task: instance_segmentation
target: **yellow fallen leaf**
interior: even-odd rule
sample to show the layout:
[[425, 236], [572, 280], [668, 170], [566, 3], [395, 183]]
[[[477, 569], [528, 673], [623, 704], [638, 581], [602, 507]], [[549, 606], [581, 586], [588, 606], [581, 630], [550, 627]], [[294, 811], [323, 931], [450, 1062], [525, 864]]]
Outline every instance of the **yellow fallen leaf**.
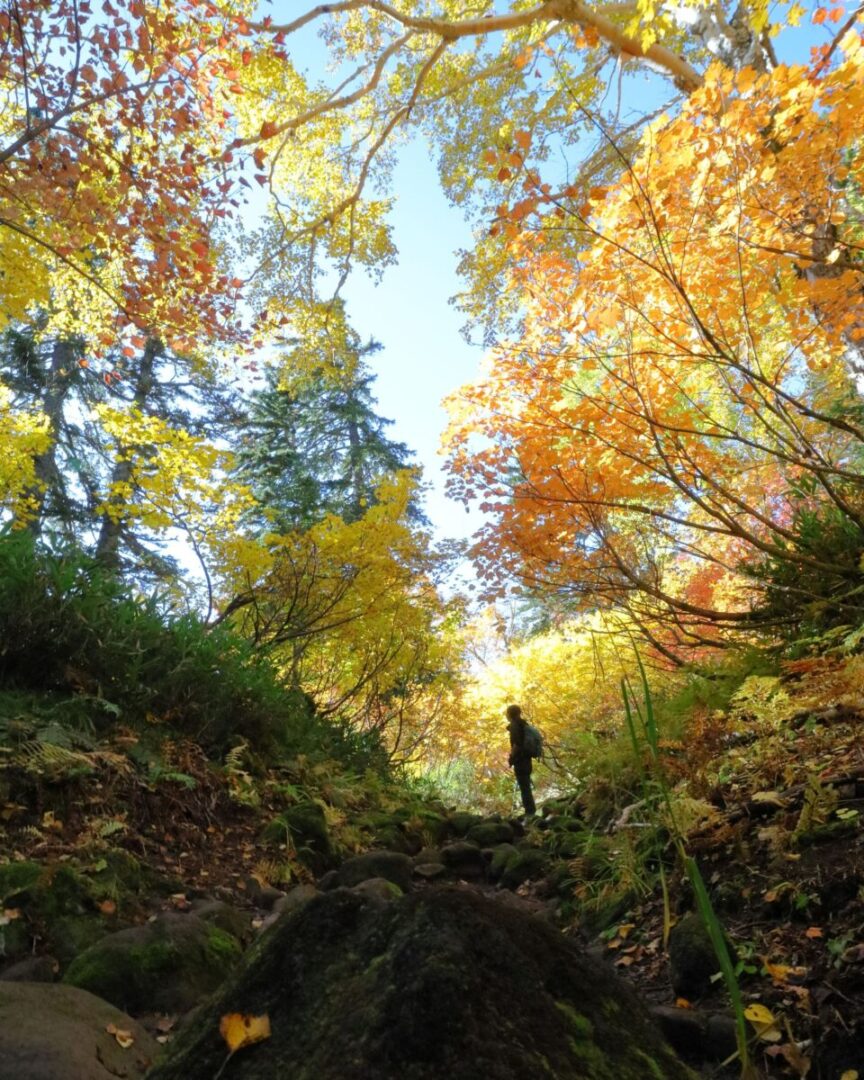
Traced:
[[124, 1049], [127, 1049], [134, 1044], [134, 1038], [131, 1032], [127, 1030], [118, 1028], [113, 1023], [109, 1023], [105, 1029], [108, 1034], [113, 1035], [118, 1044]]
[[757, 1035], [762, 1041], [774, 1042], [779, 1040], [782, 1036], [775, 1017], [768, 1008], [759, 1003], [753, 1003], [745, 1009], [745, 1016], [753, 1025]]
[[806, 968], [799, 966], [793, 966], [773, 963], [763, 956], [759, 958], [761, 959], [766, 973], [777, 983], [786, 983], [790, 977], [800, 977], [806, 974]]
[[858, 1070], [852, 1069], [850, 1070], [846, 1070], [841, 1076], [840, 1080], [859, 1080], [859, 1075]]
[[233, 1013], [222, 1015], [220, 1022], [220, 1033], [232, 1053], [239, 1049], [269, 1038], [271, 1034], [269, 1015], [255, 1016]]

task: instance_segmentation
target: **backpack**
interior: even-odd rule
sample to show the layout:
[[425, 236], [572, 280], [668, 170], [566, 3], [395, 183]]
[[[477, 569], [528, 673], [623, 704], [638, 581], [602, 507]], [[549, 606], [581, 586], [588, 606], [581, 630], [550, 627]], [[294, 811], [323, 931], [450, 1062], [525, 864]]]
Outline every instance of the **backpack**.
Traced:
[[531, 724], [526, 722], [523, 743], [525, 753], [531, 758], [541, 759], [543, 755], [543, 738], [541, 733], [538, 728]]

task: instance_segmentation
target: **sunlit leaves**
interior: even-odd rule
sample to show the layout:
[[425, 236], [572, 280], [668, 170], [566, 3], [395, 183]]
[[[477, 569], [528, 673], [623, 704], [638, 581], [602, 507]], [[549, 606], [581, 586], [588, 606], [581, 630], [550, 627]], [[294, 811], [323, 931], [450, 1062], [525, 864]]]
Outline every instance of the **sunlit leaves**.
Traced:
[[857, 482], [845, 465], [859, 454], [860, 429], [835, 417], [838, 403], [856, 397], [848, 357], [861, 341], [860, 214], [844, 193], [861, 185], [862, 69], [855, 48], [833, 71], [813, 80], [804, 69], [778, 68], [771, 76], [714, 69], [676, 117], [659, 119], [643, 138], [641, 153], [615, 184], [588, 191], [536, 192], [500, 210], [498, 245], [509, 254], [511, 286], [526, 311], [522, 338], [493, 352], [487, 373], [453, 399], [450, 443], [456, 493], [486, 492], [486, 508], [496, 515], [477, 550], [484, 569], [492, 579], [506, 572], [584, 597], [587, 604], [628, 600], [641, 620], [665, 609], [678, 643], [705, 644], [708, 623], [750, 621], [747, 578], [735, 572], [758, 552], [816, 561], [790, 547], [788, 493], [821, 462], [820, 482], [858, 502]]
[[271, 1037], [271, 1029], [270, 1020], [267, 1014], [257, 1016], [237, 1013], [224, 1014], [220, 1020], [220, 1033], [232, 1054], [241, 1049], [267, 1039]]
[[0, 384], [0, 477], [0, 507], [11, 511], [21, 520], [26, 520], [35, 504], [31, 494], [37, 482], [35, 468], [35, 457], [46, 450], [50, 443], [47, 418], [34, 411], [28, 411], [12, 408], [12, 399], [9, 390]]

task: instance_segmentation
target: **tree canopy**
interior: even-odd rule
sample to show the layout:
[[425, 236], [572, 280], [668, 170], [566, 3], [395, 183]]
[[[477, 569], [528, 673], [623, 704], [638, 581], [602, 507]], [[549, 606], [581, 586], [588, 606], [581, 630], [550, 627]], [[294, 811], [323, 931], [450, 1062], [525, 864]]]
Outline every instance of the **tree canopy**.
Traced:
[[[196, 582], [179, 588], [215, 622], [236, 621], [326, 708], [352, 708], [365, 718], [445, 672], [453, 694], [454, 609], [437, 589], [445, 563], [425, 529], [409, 453], [375, 412], [364, 348], [338, 295], [353, 266], [379, 275], [397, 258], [389, 221], [398, 148], [411, 137], [426, 139], [446, 195], [470, 217], [476, 243], [461, 255], [461, 308], [489, 345], [486, 375], [454, 396], [448, 444], [454, 494], [483, 502], [489, 519], [474, 553], [489, 589], [521, 589], [564, 617], [580, 612], [641, 636], [662, 661], [676, 666], [753, 635], [848, 634], [859, 618], [864, 519], [861, 498], [861, 12], [832, 1], [809, 14], [824, 37], [793, 65], [783, 60], [786, 38], [808, 14], [800, 5], [710, 4], [347, 0], [264, 16], [252, 0], [169, 0], [157, 8], [132, 0], [90, 4], [21, 0], [3, 14], [0, 243], [6, 340], [0, 418], [6, 452], [0, 477], [3, 506], [16, 525], [85, 542], [108, 568], [179, 585], [184, 575], [166, 552], [182, 534], [198, 562]], [[248, 392], [259, 364], [267, 371], [265, 388]]]

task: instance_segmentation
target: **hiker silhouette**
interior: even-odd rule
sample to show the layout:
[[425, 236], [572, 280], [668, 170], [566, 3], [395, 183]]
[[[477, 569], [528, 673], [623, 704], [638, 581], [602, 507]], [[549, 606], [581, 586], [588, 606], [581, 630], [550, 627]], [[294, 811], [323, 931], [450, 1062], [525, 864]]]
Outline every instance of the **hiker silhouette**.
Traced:
[[513, 768], [519, 788], [522, 803], [526, 816], [532, 816], [537, 812], [533, 795], [531, 778], [533, 765], [533, 756], [526, 740], [528, 725], [522, 715], [521, 706], [513, 704], [507, 707], [506, 712], [510, 741], [509, 763]]

